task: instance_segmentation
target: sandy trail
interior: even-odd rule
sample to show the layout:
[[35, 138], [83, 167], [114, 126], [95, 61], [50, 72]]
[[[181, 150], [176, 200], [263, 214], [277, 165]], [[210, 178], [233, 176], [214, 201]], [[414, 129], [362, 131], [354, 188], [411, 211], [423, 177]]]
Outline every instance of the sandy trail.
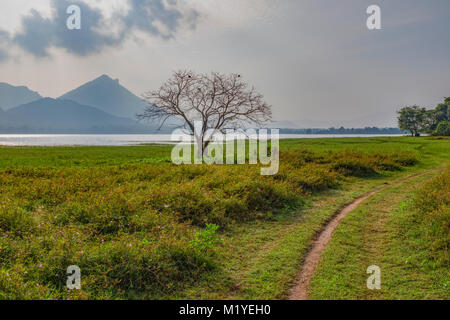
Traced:
[[[308, 300], [308, 289], [313, 276], [321, 258], [322, 253], [331, 239], [334, 231], [342, 219], [355, 209], [364, 201], [376, 194], [386, 187], [382, 187], [374, 190], [364, 196], [357, 199], [353, 202], [342, 209], [325, 227], [318, 235], [306, 257], [301, 270], [297, 284], [292, 288], [288, 300]], [[387, 186], [395, 185], [412, 178], [427, 173], [425, 172], [398, 179], [386, 185]]]

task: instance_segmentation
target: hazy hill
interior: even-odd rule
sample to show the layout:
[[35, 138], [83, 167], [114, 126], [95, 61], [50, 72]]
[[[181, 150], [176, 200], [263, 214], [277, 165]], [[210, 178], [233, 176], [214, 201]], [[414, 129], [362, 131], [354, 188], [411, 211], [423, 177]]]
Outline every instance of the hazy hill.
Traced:
[[6, 119], [6, 112], [4, 110], [0, 108], [0, 124], [2, 124]]
[[125, 117], [135, 119], [135, 115], [142, 112], [146, 104], [144, 101], [119, 84], [119, 80], [114, 80], [106, 75], [102, 75], [102, 76], [75, 89], [61, 96], [60, 99], [76, 101], [81, 104], [95, 107], [110, 114], [120, 117]]
[[[107, 113], [94, 107], [83, 105], [73, 101], [47, 98], [13, 108], [6, 112], [9, 128], [16, 128], [11, 131], [16, 131], [20, 128], [22, 132], [36, 132], [81, 133], [136, 133], [153, 132], [154, 128], [142, 125], [133, 120], [114, 116]], [[5, 125], [3, 122], [3, 131], [5, 131]]]
[[38, 93], [30, 90], [24, 86], [13, 86], [9, 84], [5, 83], [0, 83], [0, 108], [5, 111], [14, 107], [34, 101], [42, 98]]
[[0, 126], [4, 125], [8, 123], [8, 116], [6, 112], [2, 109], [0, 107]]

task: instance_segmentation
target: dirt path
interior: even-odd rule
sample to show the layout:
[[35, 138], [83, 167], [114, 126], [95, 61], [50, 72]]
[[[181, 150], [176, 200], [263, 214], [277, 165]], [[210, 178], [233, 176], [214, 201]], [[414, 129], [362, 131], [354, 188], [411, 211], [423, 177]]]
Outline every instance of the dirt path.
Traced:
[[364, 196], [357, 199], [353, 202], [342, 209], [325, 227], [318, 235], [306, 257], [301, 270], [297, 284], [292, 288], [288, 300], [308, 300], [308, 288], [321, 257], [322, 253], [331, 239], [334, 231], [342, 219], [355, 209], [364, 201], [376, 194], [388, 186], [395, 185], [417, 176], [425, 174], [426, 172], [416, 174], [395, 180], [384, 187], [380, 187], [372, 191]]

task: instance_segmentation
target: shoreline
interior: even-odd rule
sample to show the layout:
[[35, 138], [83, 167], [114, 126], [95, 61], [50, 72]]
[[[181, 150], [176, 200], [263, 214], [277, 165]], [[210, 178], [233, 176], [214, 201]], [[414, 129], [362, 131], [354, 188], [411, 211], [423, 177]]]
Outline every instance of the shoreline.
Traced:
[[[173, 145], [179, 143], [170, 139], [170, 135], [164, 134], [0, 134], [0, 147], [84, 147], [129, 146], [156, 145]], [[299, 139], [321, 139], [328, 138], [332, 139], [347, 138], [395, 138], [406, 136], [402, 134], [310, 134], [280, 134], [280, 140]]]

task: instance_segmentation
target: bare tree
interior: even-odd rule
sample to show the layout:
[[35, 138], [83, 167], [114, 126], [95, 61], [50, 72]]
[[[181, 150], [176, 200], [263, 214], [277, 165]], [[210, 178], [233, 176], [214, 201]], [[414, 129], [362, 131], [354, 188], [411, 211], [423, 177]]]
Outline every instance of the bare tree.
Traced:
[[[149, 104], [144, 111], [138, 118], [149, 120], [160, 120], [161, 127], [171, 118], [181, 119], [185, 128], [195, 135], [195, 121], [201, 121], [202, 127], [196, 138], [201, 144], [202, 154], [206, 150], [211, 138], [215, 133], [224, 129], [235, 129], [247, 124], [261, 125], [271, 119], [271, 106], [264, 101], [263, 95], [257, 92], [254, 87], [249, 87], [238, 74], [231, 74], [227, 75], [215, 72], [208, 74], [198, 74], [191, 71], [176, 71], [168, 81], [163, 84], [159, 90], [147, 92], [142, 96]], [[213, 133], [206, 136], [209, 129], [210, 133], [212, 128]]]

